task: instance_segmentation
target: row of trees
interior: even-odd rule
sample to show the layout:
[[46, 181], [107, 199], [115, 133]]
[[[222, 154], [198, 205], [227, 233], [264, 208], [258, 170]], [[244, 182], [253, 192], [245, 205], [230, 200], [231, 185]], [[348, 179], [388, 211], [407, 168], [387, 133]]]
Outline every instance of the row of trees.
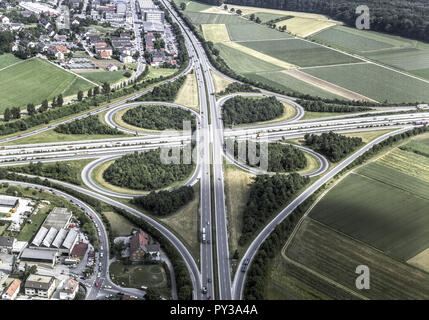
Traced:
[[[8, 122], [4, 124], [0, 124], [0, 135], [5, 135], [23, 131], [41, 124], [49, 124], [49, 122], [74, 114], [89, 110], [93, 107], [116, 98], [132, 94], [145, 88], [154, 83], [162, 81], [175, 76], [178, 73], [182, 71], [182, 68], [177, 71], [177, 73], [167, 77], [164, 76], [143, 80], [149, 73], [149, 69], [146, 67], [143, 73], [136, 80], [130, 80], [127, 82], [128, 86], [124, 86], [119, 89], [113, 89], [107, 94], [100, 94], [100, 87], [89, 88], [87, 96], [88, 98], [83, 100], [83, 92], [78, 93], [78, 99], [79, 101], [65, 105], [60, 108], [49, 108], [49, 102], [45, 99], [39, 108], [31, 113], [29, 117], [25, 117], [16, 121]], [[107, 91], [107, 86], [104, 87]]]
[[118, 159], [103, 172], [103, 178], [110, 183], [117, 186], [138, 190], [147, 190], [151, 191], [165, 187], [175, 182], [183, 180], [191, 174], [193, 169], [193, 164], [183, 164], [181, 160], [179, 164], [163, 164], [161, 158], [161, 149], [141, 153], [135, 152], [136, 153], [126, 155]]
[[321, 153], [326, 156], [329, 160], [333, 162], [337, 162], [345, 157], [352, 152], [358, 147], [362, 144], [362, 139], [358, 137], [347, 137], [336, 133], [332, 132], [327, 133], [323, 133], [319, 136], [314, 134], [307, 134], [304, 136], [305, 140], [305, 144], [316, 151]]
[[258, 98], [247, 98], [238, 96], [228, 100], [224, 103], [222, 112], [223, 120], [225, 125], [231, 125], [271, 120], [281, 116], [284, 111], [284, 105], [274, 97]]
[[72, 122], [60, 125], [53, 130], [57, 132], [65, 134], [98, 134], [115, 135], [119, 135], [123, 133], [118, 130], [100, 122], [98, 116], [94, 115], [93, 116], [89, 116], [82, 119], [79, 119]]
[[13, 107], [11, 108], [6, 108], [4, 112], [3, 120], [6, 122], [7, 122], [12, 119], [20, 119], [21, 117], [21, 112], [19, 107]]
[[224, 91], [219, 92], [219, 95], [226, 95], [238, 92], [260, 92], [260, 90], [253, 88], [251, 85], [243, 83], [235, 82], [231, 83], [223, 90]]
[[243, 221], [242, 234], [239, 240], [239, 245], [244, 245], [253, 238], [256, 232], [265, 225], [268, 219], [286, 205], [286, 203], [294, 197], [300, 189], [302, 189], [309, 181], [309, 177], [304, 177], [296, 173], [292, 173], [288, 175], [282, 175], [278, 174], [273, 176], [265, 175], [256, 176], [250, 185], [249, 196], [245, 207], [243, 211]]
[[299, 100], [295, 101], [304, 108], [304, 110], [311, 112], [339, 112], [343, 113], [354, 112], [362, 112], [371, 110], [370, 108], [366, 107], [359, 106], [353, 107], [345, 105], [331, 104], [326, 103], [322, 101]]
[[8, 167], [8, 170], [13, 172], [22, 173], [46, 177], [64, 181], [78, 185], [80, 184], [79, 178], [80, 176], [80, 170], [73, 166], [64, 162], [46, 163], [39, 162], [35, 163], [31, 162], [29, 165], [23, 166], [14, 166]]
[[195, 118], [192, 113], [188, 110], [173, 107], [158, 105], [153, 105], [149, 106], [143, 105], [127, 110], [121, 118], [127, 123], [142, 128], [157, 130], [164, 130], [168, 129], [183, 130], [183, 121], [190, 121], [194, 127], [195, 125]]
[[143, 101], [165, 101], [172, 102], [175, 100], [178, 93], [185, 81], [186, 77], [183, 76], [174, 81], [162, 84], [153, 88], [151, 92], [147, 94], [142, 96], [136, 100]]
[[183, 186], [179, 188], [172, 191], [166, 191], [152, 192], [146, 196], [142, 196], [133, 198], [132, 203], [158, 216], [165, 216], [177, 211], [177, 210], [194, 199], [194, 191], [193, 187], [189, 186]]
[[[282, 172], [288, 172], [297, 171], [303, 169], [307, 166], [307, 160], [303, 151], [293, 146], [288, 144], [276, 143], [268, 143], [268, 171], [281, 173]], [[240, 142], [234, 141], [234, 158], [238, 160], [239, 150], [239, 145], [240, 143], [245, 151], [246, 149], [246, 163], [251, 166], [257, 167], [260, 165], [260, 161], [256, 164], [249, 161], [248, 153], [249, 147], [249, 141], [248, 140]], [[256, 143], [256, 157], [260, 158], [260, 143]]]

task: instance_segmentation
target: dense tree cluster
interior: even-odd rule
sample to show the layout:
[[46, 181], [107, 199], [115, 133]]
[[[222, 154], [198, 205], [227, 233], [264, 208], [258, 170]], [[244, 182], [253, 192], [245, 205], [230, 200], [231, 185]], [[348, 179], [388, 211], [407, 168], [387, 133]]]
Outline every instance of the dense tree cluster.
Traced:
[[264, 226], [268, 219], [282, 208], [291, 199], [295, 196], [297, 192], [305, 186], [309, 181], [309, 177], [304, 177], [296, 173], [292, 173], [288, 175], [280, 175], [278, 174], [273, 176], [265, 175], [256, 176], [250, 186], [249, 197], [243, 212], [243, 221], [242, 234], [239, 240], [239, 245], [245, 245], [254, 235], [257, 230]]
[[36, 163], [31, 162], [29, 165], [23, 166], [14, 166], [8, 167], [8, 170], [13, 172], [22, 173], [40, 176], [56, 179], [79, 185], [81, 183], [77, 177], [79, 177], [81, 172], [77, 168], [63, 162], [47, 163], [38, 162]]
[[[304, 152], [299, 149], [287, 144], [275, 143], [269, 143], [268, 148], [268, 171], [281, 173], [282, 172], [288, 172], [297, 171], [305, 168], [307, 164], [307, 160], [305, 156]], [[241, 146], [246, 152], [246, 162], [248, 165], [258, 167], [261, 163], [255, 164], [251, 163], [248, 158], [249, 142], [247, 141], [243, 141]], [[236, 140], [234, 143], [234, 158], [238, 160], [239, 150], [239, 144]], [[260, 158], [260, 143], [256, 143], [256, 157]]]
[[184, 162], [180, 160], [180, 164], [163, 164], [161, 160], [161, 149], [149, 151], [148, 152], [128, 154], [118, 159], [103, 172], [103, 178], [110, 183], [117, 186], [138, 190], [156, 190], [167, 186], [173, 183], [184, 179], [192, 173], [193, 168], [193, 164], [181, 164]]
[[93, 115], [64, 124], [62, 124], [55, 128], [54, 131], [65, 134], [96, 134], [117, 135], [122, 134], [122, 132], [105, 124], [101, 123], [101, 122], [96, 115]]
[[327, 133], [323, 133], [319, 136], [314, 134], [307, 134], [304, 136], [306, 145], [318, 152], [324, 154], [331, 162], [336, 162], [342, 159], [352, 152], [358, 147], [362, 144], [362, 139], [358, 137], [348, 137], [332, 132]]
[[300, 105], [302, 106], [305, 111], [314, 112], [339, 112], [343, 113], [354, 112], [359, 112], [370, 111], [371, 109], [366, 107], [356, 106], [358, 107], [353, 107], [345, 105], [329, 104], [322, 101], [297, 100], [296, 102]]
[[271, 120], [281, 116], [284, 111], [284, 105], [274, 97], [260, 98], [248, 98], [237, 96], [226, 101], [223, 106], [222, 114], [223, 120], [225, 125], [230, 125], [263, 121]]
[[234, 82], [230, 84], [224, 89], [224, 90], [219, 93], [220, 96], [238, 92], [260, 92], [260, 90], [254, 88], [250, 85], [245, 83]]
[[180, 108], [158, 105], [146, 106], [148, 105], [143, 105], [127, 110], [121, 118], [127, 123], [142, 128], [156, 130], [164, 130], [168, 129], [183, 130], [183, 121], [190, 121], [193, 127], [195, 124], [195, 118], [191, 112]]
[[172, 102], [175, 100], [178, 93], [185, 81], [186, 77], [182, 76], [175, 81], [162, 84], [153, 88], [151, 92], [147, 94], [142, 96], [136, 100], [143, 101], [163, 101]]
[[15, 38], [12, 32], [8, 31], [1, 31], [0, 34], [0, 54], [6, 53], [10, 53], [11, 51], [11, 43], [15, 41]]
[[166, 191], [152, 192], [146, 196], [135, 197], [131, 202], [138, 206], [158, 216], [165, 216], [170, 214], [176, 211], [183, 206], [189, 202], [194, 199], [194, 191], [193, 187], [189, 186], [183, 186], [179, 188], [172, 191]]

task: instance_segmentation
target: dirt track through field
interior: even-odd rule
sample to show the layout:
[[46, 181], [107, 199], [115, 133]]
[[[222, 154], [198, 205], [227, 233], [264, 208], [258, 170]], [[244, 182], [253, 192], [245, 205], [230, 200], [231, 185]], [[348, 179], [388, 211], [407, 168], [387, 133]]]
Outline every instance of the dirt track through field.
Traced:
[[331, 83], [308, 74], [296, 69], [292, 70], [286, 70], [282, 71], [282, 72], [295, 78], [315, 86], [321, 89], [329, 92], [343, 97], [350, 100], [357, 100], [373, 102], [378, 103], [378, 102], [365, 96], [349, 90]]

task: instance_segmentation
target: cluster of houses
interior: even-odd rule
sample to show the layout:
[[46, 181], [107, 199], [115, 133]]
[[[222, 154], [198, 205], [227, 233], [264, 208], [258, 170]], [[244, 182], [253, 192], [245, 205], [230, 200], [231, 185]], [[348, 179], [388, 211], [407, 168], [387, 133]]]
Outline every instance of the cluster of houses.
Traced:
[[114, 27], [118, 27], [131, 28], [133, 19], [132, 18], [132, 12], [130, 6], [132, 1], [120, 0], [92, 0], [90, 15], [92, 19], [96, 20], [101, 23], [108, 23]]
[[[17, 279], [10, 279], [12, 280], [2, 293], [1, 298], [4, 300], [15, 300], [21, 292], [28, 297], [35, 297], [47, 299], [51, 298], [57, 286], [55, 277], [36, 274], [30, 274], [23, 284], [21, 280]], [[79, 288], [79, 283], [75, 280], [71, 278], [62, 281], [59, 287], [59, 300], [71, 300], [75, 298]]]

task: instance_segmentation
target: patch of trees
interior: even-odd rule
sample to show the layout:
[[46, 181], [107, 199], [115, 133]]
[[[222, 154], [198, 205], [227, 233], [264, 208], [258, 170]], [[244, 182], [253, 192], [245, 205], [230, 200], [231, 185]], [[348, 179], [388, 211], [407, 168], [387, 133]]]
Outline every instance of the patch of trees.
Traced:
[[147, 106], [143, 105], [127, 110], [121, 118], [127, 123], [142, 128], [157, 130], [164, 130], [168, 129], [183, 130], [183, 121], [190, 121], [192, 127], [195, 127], [195, 118], [191, 112], [180, 108], [158, 105]]
[[[113, 210], [141, 229], [148, 233], [152, 237], [157, 240], [163, 250], [169, 258], [172, 264], [176, 278], [176, 282], [178, 298], [180, 300], [192, 300], [192, 284], [188, 270], [180, 254], [177, 250], [164, 236], [164, 235], [143, 219], [132, 214], [123, 209], [119, 208], [115, 206], [111, 206]], [[73, 189], [54, 183], [53, 183], [46, 179], [43, 180], [38, 177], [33, 178], [33, 177], [22, 176], [12, 172], [8, 172], [5, 168], [0, 168], [0, 179], [4, 180], [21, 181], [45, 186], [49, 188], [53, 188], [62, 191], [79, 199], [94, 208], [101, 217], [109, 234], [109, 243], [112, 248], [113, 239], [111, 236], [111, 227], [106, 217], [102, 214], [103, 208], [103, 202], [86, 194], [81, 193]], [[95, 239], [97, 239], [96, 232], [94, 227]], [[95, 247], [98, 246], [97, 241], [95, 241]], [[85, 214], [84, 216], [89, 220], [89, 219]]]
[[358, 137], [347, 137], [336, 133], [332, 132], [327, 133], [323, 133], [319, 136], [314, 134], [307, 134], [304, 136], [305, 140], [305, 144], [316, 151], [321, 153], [325, 155], [329, 160], [333, 162], [337, 162], [345, 157], [352, 152], [358, 147], [362, 144], [362, 139]]
[[[307, 164], [307, 160], [303, 151], [288, 144], [274, 143], [268, 143], [268, 172], [290, 172], [300, 170], [305, 168]], [[249, 142], [247, 140], [240, 143], [244, 149], [245, 146], [246, 154], [246, 164], [252, 166], [257, 167], [260, 163], [255, 164], [250, 162], [248, 155], [249, 146]], [[239, 150], [239, 142], [235, 141], [234, 144], [234, 158], [238, 160]], [[259, 158], [260, 156], [260, 143], [256, 143], [256, 157]]]
[[118, 159], [103, 172], [103, 178], [110, 183], [117, 186], [138, 190], [156, 190], [167, 186], [173, 183], [184, 179], [192, 173], [193, 169], [193, 164], [182, 164], [183, 153], [180, 149], [181, 157], [179, 164], [163, 164], [161, 160], [161, 149], [148, 151], [148, 152], [128, 154]]
[[284, 111], [284, 105], [274, 97], [260, 98], [248, 98], [237, 96], [225, 102], [222, 109], [222, 116], [225, 125], [230, 125], [263, 121], [271, 120], [281, 116]]
[[184, 186], [172, 191], [166, 191], [152, 192], [146, 196], [142, 196], [133, 198], [132, 202], [138, 206], [158, 216], [165, 216], [177, 211], [179, 209], [194, 199], [194, 191], [193, 187], [189, 186]]
[[236, 82], [232, 82], [234, 83], [229, 84], [224, 90], [219, 93], [220, 96], [238, 92], [260, 92], [260, 90], [253, 88], [251, 85], [243, 83]]
[[46, 177], [64, 181], [74, 184], [79, 185], [81, 184], [78, 178], [80, 175], [80, 170], [77, 168], [63, 162], [47, 163], [38, 162], [36, 163], [30, 162], [30, 164], [25, 166], [14, 166], [8, 167], [8, 170], [14, 172], [34, 175]]
[[353, 107], [345, 105], [329, 104], [326, 103], [322, 101], [297, 100], [296, 102], [303, 107], [304, 110], [311, 112], [339, 112], [343, 113], [354, 112], [359, 112], [370, 111], [371, 109], [367, 107], [360, 107], [362, 106]]
[[163, 101], [172, 102], [175, 100], [178, 93], [185, 81], [186, 77], [183, 76], [174, 81], [162, 84], [153, 88], [153, 90], [149, 93], [140, 97], [137, 101]]
[[286, 203], [294, 197], [300, 189], [301, 189], [311, 180], [307, 177], [304, 177], [296, 173], [292, 173], [288, 175], [280, 175], [278, 174], [273, 176], [265, 175], [256, 176], [250, 186], [249, 197], [243, 212], [243, 221], [242, 234], [239, 240], [239, 245], [245, 245], [248, 241], [252, 239], [256, 232], [265, 225], [268, 219], [286, 205]]
[[87, 117], [70, 122], [71, 123], [62, 124], [55, 128], [54, 131], [65, 134], [96, 134], [117, 135], [122, 134], [122, 132], [105, 124], [101, 123], [97, 115], [93, 115]]
[[11, 52], [11, 43], [15, 41], [15, 38], [12, 32], [8, 31], [4, 31], [0, 32], [0, 54], [9, 53]]
[[20, 119], [21, 117], [21, 112], [19, 107], [12, 107], [11, 109], [7, 108], [6, 108], [4, 112], [3, 119], [6, 123], [7, 122], [13, 119]]

